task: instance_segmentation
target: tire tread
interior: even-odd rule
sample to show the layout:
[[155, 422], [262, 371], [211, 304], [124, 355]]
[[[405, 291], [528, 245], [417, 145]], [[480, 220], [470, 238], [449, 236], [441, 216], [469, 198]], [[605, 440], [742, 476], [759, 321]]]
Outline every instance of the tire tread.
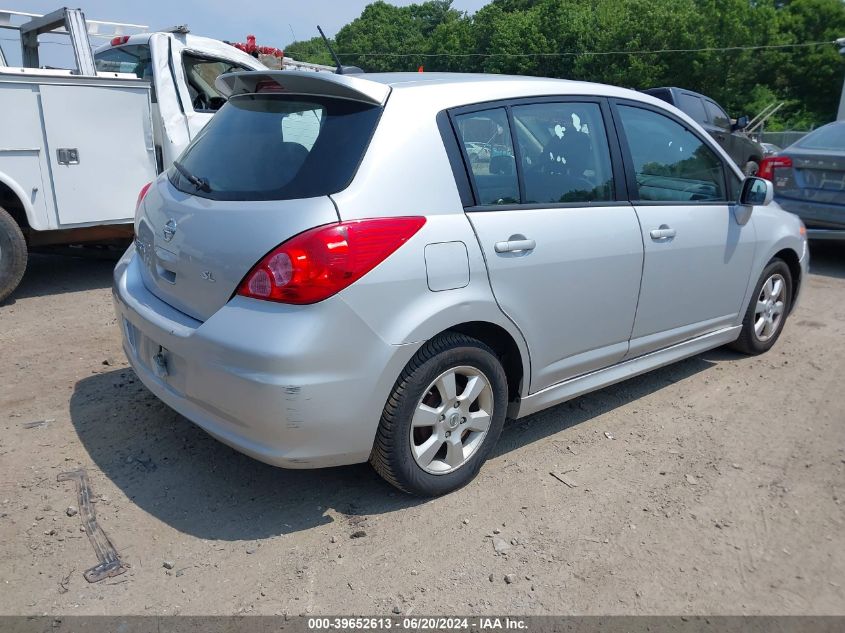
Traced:
[[19, 225], [5, 209], [0, 206], [0, 239], [5, 235], [8, 239], [8, 247], [0, 249], [0, 302], [4, 301], [17, 287], [22, 279], [26, 269], [28, 256], [26, 241]]
[[396, 488], [408, 494], [415, 493], [402, 483], [389, 456], [396, 454], [396, 428], [399, 422], [398, 411], [401, 402], [410, 388], [415, 374], [423, 365], [438, 355], [458, 347], [477, 347], [496, 357], [495, 352], [483, 342], [463, 334], [452, 332], [445, 332], [426, 342], [408, 363], [400, 374], [384, 408], [370, 457], [370, 463], [379, 475]]
[[[754, 288], [755, 288], [743, 319], [740, 336], [729, 346], [735, 350], [748, 355], [757, 355], [768, 351], [779, 338], [785, 326], [787, 317], [791, 308], [791, 296], [793, 280], [788, 266], [781, 258], [773, 258], [764, 269]], [[787, 282], [787, 289], [785, 311], [779, 330], [774, 337], [765, 343], [758, 342], [755, 338], [753, 330], [754, 326], [753, 322], [757, 298], [765, 280], [779, 267]]]

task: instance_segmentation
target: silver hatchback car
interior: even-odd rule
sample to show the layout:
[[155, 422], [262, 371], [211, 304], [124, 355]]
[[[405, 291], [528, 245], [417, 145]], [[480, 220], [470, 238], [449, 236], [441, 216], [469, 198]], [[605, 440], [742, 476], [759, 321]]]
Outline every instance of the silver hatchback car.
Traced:
[[170, 170], [140, 193], [136, 217], [136, 240], [115, 268], [114, 297], [126, 355], [143, 383], [160, 399], [222, 441], [261, 461], [295, 469], [369, 462], [391, 483], [406, 492], [436, 496], [463, 486], [475, 476], [495, 445], [506, 417], [520, 418], [587, 392], [720, 345], [731, 344], [746, 353], [763, 353], [775, 343], [797, 298], [809, 261], [802, 222], [773, 204], [771, 182], [743, 176], [727, 155], [686, 115], [654, 97], [610, 86], [540, 78], [437, 74], [340, 75], [273, 71], [229, 74], [216, 81], [229, 100]]

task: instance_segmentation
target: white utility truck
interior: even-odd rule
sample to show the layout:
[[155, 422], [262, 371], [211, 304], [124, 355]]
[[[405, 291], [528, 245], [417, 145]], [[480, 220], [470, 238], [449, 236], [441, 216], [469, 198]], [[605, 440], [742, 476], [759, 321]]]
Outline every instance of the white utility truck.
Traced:
[[[266, 68], [258, 59], [224, 42], [190, 35], [184, 26], [158, 32], [116, 36], [93, 53], [88, 37], [90, 29], [81, 10], [61, 9], [43, 17], [0, 10], [0, 26], [20, 31], [22, 67], [8, 67], [0, 52], [0, 270], [0, 302], [21, 282], [29, 249], [131, 239], [133, 216], [139, 191], [173, 161], [226, 101], [213, 85], [217, 76], [226, 72]], [[74, 70], [43, 68], [39, 62], [39, 34], [60, 33], [67, 35], [77, 64]], [[14, 26], [12, 17], [26, 15], [29, 21]]]

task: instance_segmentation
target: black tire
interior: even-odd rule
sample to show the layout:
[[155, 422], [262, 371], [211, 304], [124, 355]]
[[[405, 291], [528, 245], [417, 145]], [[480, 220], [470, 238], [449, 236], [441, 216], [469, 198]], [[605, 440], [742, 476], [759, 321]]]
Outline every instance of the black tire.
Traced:
[[24, 274], [27, 264], [27, 245], [23, 234], [20, 228], [13, 218], [0, 206], [0, 302], [4, 301], [18, 286]]
[[[474, 478], [496, 444], [505, 420], [508, 397], [507, 379], [501, 363], [491, 348], [478, 340], [462, 334], [447, 332], [427, 342], [407, 364], [397, 381], [384, 409], [369, 461], [378, 473], [392, 485], [407, 493], [423, 496], [440, 496], [464, 486]], [[492, 413], [486, 434], [468, 458], [451, 472], [436, 475], [426, 471], [418, 464], [412, 453], [412, 419], [417, 408], [423, 400], [433, 393], [429, 388], [436, 379], [450, 368], [468, 367], [481, 372], [492, 390]]]
[[[740, 336], [731, 346], [738, 351], [751, 355], [761, 354], [769, 350], [775, 344], [782, 332], [791, 308], [793, 281], [790, 269], [782, 259], [773, 259], [766, 267], [756, 285], [744, 317]], [[775, 275], [779, 275], [783, 278], [785, 287], [783, 293], [783, 313], [773, 333], [765, 340], [761, 340], [755, 330], [755, 325], [758, 300], [763, 292], [763, 285]]]
[[749, 159], [743, 167], [743, 173], [749, 177], [754, 176], [758, 173], [759, 169], [759, 163], [753, 159]]

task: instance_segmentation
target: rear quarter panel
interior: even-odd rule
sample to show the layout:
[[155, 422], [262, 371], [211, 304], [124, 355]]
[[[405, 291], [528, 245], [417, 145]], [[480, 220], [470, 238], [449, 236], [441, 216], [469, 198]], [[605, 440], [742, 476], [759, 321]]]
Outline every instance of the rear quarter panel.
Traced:
[[[493, 323], [505, 329], [517, 343], [523, 363], [524, 386], [530, 377], [529, 352], [521, 332], [502, 312], [493, 296], [483, 255], [472, 227], [465, 214], [436, 118], [439, 108], [424, 100], [413, 90], [394, 90], [391, 95], [375, 134], [350, 187], [331, 196], [336, 203], [341, 220], [396, 216], [426, 216], [427, 222], [417, 234], [384, 262], [341, 293], [342, 298], [390, 344], [418, 343], [454, 326], [473, 321]], [[426, 245], [461, 241], [466, 247], [467, 261], [455, 262], [456, 266], [469, 266], [469, 282], [460, 288], [432, 292], [428, 285], [425, 255]]]

